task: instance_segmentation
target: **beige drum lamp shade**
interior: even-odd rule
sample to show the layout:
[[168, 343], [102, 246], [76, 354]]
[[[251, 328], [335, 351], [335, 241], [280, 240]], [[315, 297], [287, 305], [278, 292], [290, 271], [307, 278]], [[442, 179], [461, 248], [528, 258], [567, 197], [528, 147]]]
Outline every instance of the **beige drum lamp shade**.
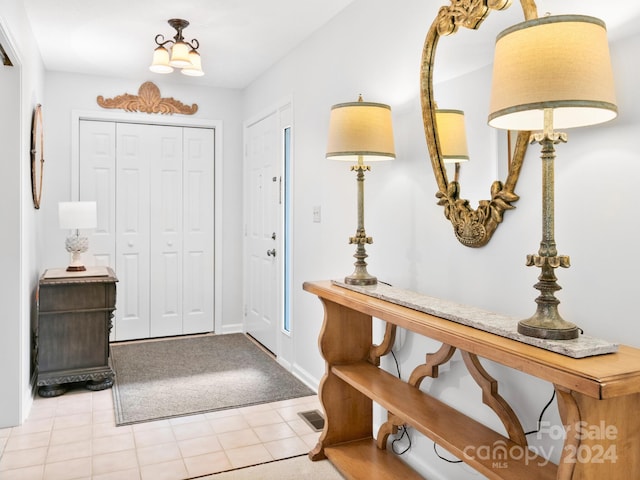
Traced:
[[464, 112], [460, 110], [438, 109], [435, 114], [436, 116], [436, 125], [442, 160], [446, 163], [464, 162], [469, 160], [469, 156], [466, 138], [466, 134]]
[[334, 160], [357, 161], [359, 156], [364, 163], [370, 161], [390, 160], [395, 158], [395, 152], [392, 123], [391, 110], [388, 105], [361, 101], [361, 96], [359, 102], [353, 102], [337, 104], [331, 108], [326, 158]]
[[617, 114], [614, 84], [605, 24], [597, 18], [575, 15], [562, 15], [545, 17], [520, 23], [503, 31], [497, 38], [495, 50], [489, 120], [491, 126], [502, 129], [519, 130], [541, 130], [543, 126], [544, 109], [553, 109], [553, 129], [564, 129], [601, 123], [615, 118]]

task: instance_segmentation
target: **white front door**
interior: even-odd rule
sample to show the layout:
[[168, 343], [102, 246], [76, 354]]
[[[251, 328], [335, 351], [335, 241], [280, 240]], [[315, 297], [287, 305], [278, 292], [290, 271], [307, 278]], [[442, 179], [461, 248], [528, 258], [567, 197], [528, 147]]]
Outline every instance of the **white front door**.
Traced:
[[279, 247], [281, 243], [281, 195], [283, 191], [280, 148], [279, 119], [276, 112], [245, 126], [245, 177], [247, 208], [245, 214], [245, 331], [275, 354], [279, 324], [281, 301], [281, 292], [280, 263], [283, 257]]

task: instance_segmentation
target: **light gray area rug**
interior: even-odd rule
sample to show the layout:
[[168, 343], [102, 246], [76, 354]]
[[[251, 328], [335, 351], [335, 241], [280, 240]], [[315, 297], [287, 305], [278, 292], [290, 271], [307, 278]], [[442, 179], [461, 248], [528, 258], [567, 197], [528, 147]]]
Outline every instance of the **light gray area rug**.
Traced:
[[244, 468], [220, 473], [200, 478], [204, 480], [305, 480], [343, 480], [344, 478], [333, 466], [328, 460], [312, 462], [306, 455]]
[[116, 425], [123, 425], [290, 399], [315, 394], [312, 390], [287, 371], [274, 359], [243, 334], [195, 336], [111, 345], [111, 358], [116, 375], [113, 390]]

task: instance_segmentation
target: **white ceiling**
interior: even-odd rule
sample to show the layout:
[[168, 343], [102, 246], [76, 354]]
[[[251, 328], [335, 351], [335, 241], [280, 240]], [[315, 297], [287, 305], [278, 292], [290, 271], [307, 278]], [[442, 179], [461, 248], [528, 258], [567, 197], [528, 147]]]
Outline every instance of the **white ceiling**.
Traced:
[[[25, 6], [47, 70], [140, 79], [147, 76], [156, 34], [163, 34], [165, 39], [173, 37], [175, 30], [166, 23], [169, 18], [183, 18], [191, 23], [182, 33], [187, 41], [196, 38], [199, 42], [205, 76], [196, 78], [172, 73], [172, 81], [184, 81], [190, 84], [243, 89], [267, 69], [342, 10], [355, 0], [110, 0], [99, 2], [92, 0], [25, 0]], [[603, 0], [536, 0], [540, 16], [548, 12], [555, 14], [571, 13], [595, 16], [606, 22], [610, 40], [638, 32], [640, 22], [640, 2], [636, 0], [619, 0], [614, 3]], [[467, 54], [447, 57], [466, 59], [464, 65], [449, 64], [451, 76], [469, 68], [469, 50], [480, 49], [492, 51], [496, 33], [509, 25], [523, 20], [518, 0], [512, 0], [513, 5], [506, 14], [492, 15], [481, 28], [482, 37], [473, 34], [466, 43], [463, 35], [456, 35], [456, 48], [467, 50]], [[449, 0], [423, 0], [434, 4], [434, 16], [439, 5], [449, 4]], [[434, 19], [425, 19], [425, 34]]]
[[98, 2], [94, 0], [25, 0], [25, 6], [47, 70], [134, 78], [138, 79], [148, 75], [157, 34], [163, 34], [165, 39], [172, 38], [176, 32], [166, 21], [171, 18], [183, 18], [191, 23], [182, 33], [186, 41], [195, 38], [199, 41], [204, 77], [187, 77], [176, 72], [170, 74], [175, 81], [183, 80], [193, 84], [232, 88], [243, 88], [354, 0], [110, 0]]

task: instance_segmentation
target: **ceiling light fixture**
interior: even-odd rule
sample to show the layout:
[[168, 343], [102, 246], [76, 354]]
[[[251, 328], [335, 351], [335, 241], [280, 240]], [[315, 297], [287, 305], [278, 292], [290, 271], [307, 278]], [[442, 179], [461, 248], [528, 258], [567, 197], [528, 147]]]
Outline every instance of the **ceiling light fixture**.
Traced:
[[193, 39], [189, 42], [185, 41], [182, 34], [183, 29], [189, 25], [188, 21], [181, 19], [171, 19], [167, 22], [176, 30], [176, 34], [172, 39], [166, 40], [162, 34], [156, 34], [155, 41], [158, 46], [154, 51], [152, 65], [149, 67], [152, 72], [165, 74], [173, 72], [174, 68], [180, 68], [183, 74], [191, 76], [200, 76], [204, 75], [201, 66], [201, 62], [200, 55], [197, 51], [200, 45], [197, 39]]

